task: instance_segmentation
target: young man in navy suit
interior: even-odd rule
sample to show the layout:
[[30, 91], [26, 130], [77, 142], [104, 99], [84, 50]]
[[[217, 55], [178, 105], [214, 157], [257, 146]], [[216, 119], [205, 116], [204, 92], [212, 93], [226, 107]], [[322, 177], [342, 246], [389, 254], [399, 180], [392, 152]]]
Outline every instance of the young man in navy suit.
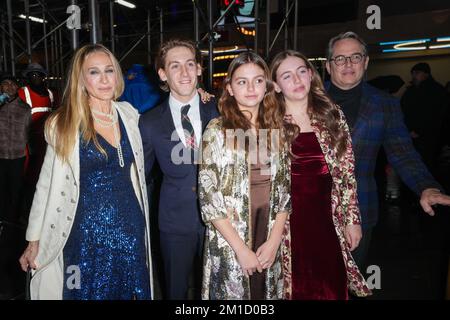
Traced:
[[[156, 61], [156, 69], [160, 78], [164, 82], [163, 89], [170, 91], [170, 95], [162, 104], [141, 116], [139, 124], [143, 142], [147, 182], [151, 181], [149, 175], [156, 159], [162, 171], [162, 182], [160, 191], [159, 212], [159, 224], [161, 251], [164, 266], [166, 299], [187, 299], [189, 280], [196, 258], [202, 258], [203, 241], [205, 229], [200, 216], [197, 194], [197, 183], [198, 169], [194, 159], [201, 141], [202, 132], [210, 120], [218, 116], [216, 105], [212, 101], [206, 104], [201, 101], [197, 90], [198, 78], [201, 74], [198, 51], [192, 42], [183, 40], [170, 40], [161, 45]], [[194, 286], [200, 288], [200, 283]]]

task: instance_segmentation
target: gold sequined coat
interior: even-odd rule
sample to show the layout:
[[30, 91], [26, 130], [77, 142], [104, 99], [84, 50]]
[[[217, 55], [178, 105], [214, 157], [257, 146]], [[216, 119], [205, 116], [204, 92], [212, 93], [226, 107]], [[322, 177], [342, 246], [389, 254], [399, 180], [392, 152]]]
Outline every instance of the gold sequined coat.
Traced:
[[[207, 227], [207, 232], [205, 240], [204, 269], [202, 292], [202, 299], [251, 299], [249, 282], [248, 277], [244, 276], [242, 269], [232, 248], [211, 222], [216, 219], [228, 218], [239, 235], [250, 248], [252, 247], [250, 211], [249, 168], [248, 152], [244, 149], [234, 148], [226, 148], [221, 118], [216, 118], [210, 122], [203, 136], [202, 156], [199, 173], [199, 197], [202, 217]], [[275, 152], [273, 148], [270, 154], [270, 204], [269, 221], [267, 226], [269, 235], [278, 213], [291, 212], [290, 188], [290, 174], [288, 162], [288, 155], [286, 151]], [[281, 251], [290, 254], [286, 248], [282, 248], [287, 241], [282, 241], [274, 263], [266, 272], [266, 299], [282, 299], [284, 292]]]

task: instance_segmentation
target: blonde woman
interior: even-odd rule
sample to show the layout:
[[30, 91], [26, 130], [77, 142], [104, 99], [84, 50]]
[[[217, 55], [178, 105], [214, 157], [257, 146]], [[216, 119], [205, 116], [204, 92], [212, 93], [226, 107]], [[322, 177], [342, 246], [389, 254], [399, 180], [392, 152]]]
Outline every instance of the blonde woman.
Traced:
[[73, 57], [61, 107], [47, 120], [46, 129], [47, 151], [37, 186], [30, 215], [26, 236], [29, 243], [20, 260], [22, 270], [33, 268], [33, 274], [30, 287], [31, 299], [150, 299], [152, 292], [152, 276], [148, 210], [143, 163], [142, 143], [138, 128], [138, 112], [126, 102], [114, 101], [122, 94], [124, 85], [121, 70], [117, 60], [108, 49], [101, 45], [95, 44], [81, 47]]

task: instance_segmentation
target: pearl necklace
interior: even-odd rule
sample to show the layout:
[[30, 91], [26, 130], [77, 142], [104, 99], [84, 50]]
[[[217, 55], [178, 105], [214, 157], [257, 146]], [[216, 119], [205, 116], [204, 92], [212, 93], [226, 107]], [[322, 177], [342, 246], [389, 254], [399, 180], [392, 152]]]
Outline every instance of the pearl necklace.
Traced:
[[[124, 168], [124, 163], [123, 154], [120, 142], [119, 135], [119, 129], [117, 124], [118, 122], [118, 114], [116, 108], [112, 104], [110, 113], [104, 113], [95, 109], [91, 108], [92, 112], [93, 119], [102, 127], [108, 128], [109, 127], [113, 127], [114, 138], [118, 155], [119, 163], [120, 167]], [[109, 119], [109, 121], [106, 121], [97, 117], [96, 115], [100, 115]]]

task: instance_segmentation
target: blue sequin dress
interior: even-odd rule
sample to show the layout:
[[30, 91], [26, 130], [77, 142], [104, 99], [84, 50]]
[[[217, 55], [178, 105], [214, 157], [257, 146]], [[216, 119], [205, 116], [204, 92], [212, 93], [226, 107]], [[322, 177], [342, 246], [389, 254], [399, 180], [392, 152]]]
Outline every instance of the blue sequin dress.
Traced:
[[[134, 158], [127, 134], [122, 122], [119, 117], [121, 136], [121, 143], [125, 167], [120, 167], [116, 148], [112, 146], [101, 136], [97, 134], [98, 141], [108, 154], [108, 159], [97, 149], [92, 141], [87, 144], [80, 137], [80, 197], [72, 229], [63, 251], [64, 259], [64, 279], [63, 300], [106, 300], [151, 299], [149, 274], [147, 264], [147, 252], [145, 242], [145, 219], [135, 194], [130, 175], [130, 168]], [[77, 274], [81, 275], [78, 280]]]

